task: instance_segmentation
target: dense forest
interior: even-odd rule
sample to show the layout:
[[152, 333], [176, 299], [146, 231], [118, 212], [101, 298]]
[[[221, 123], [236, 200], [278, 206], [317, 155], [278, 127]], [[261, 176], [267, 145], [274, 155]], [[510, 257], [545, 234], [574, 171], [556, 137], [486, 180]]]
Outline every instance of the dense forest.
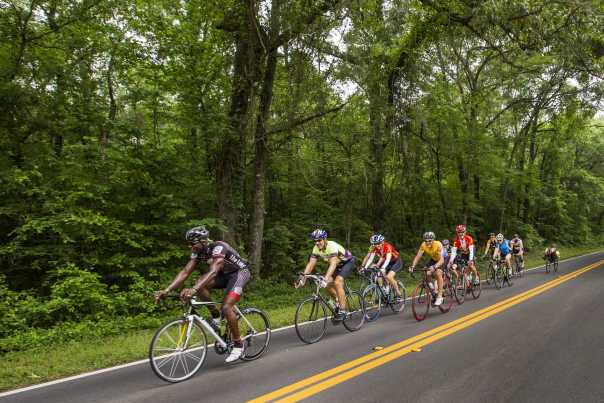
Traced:
[[[308, 234], [317, 225], [327, 229], [331, 237], [361, 254], [372, 231], [379, 231], [402, 249], [414, 249], [427, 229], [445, 238], [460, 221], [481, 241], [489, 231], [519, 232], [529, 247], [541, 247], [542, 243], [583, 244], [602, 241], [604, 218], [604, 123], [602, 116], [604, 89], [604, 3], [596, 0], [529, 1], [417, 0], [78, 0], [0, 0], [0, 287], [3, 309], [26, 295], [53, 299], [33, 326], [44, 326], [86, 310], [88, 300], [101, 307], [108, 289], [123, 297], [121, 311], [135, 313], [140, 304], [126, 295], [137, 287], [145, 291], [173, 276], [189, 255], [182, 234], [193, 225], [206, 224], [214, 237], [229, 241], [252, 262], [256, 278], [271, 278], [299, 270], [310, 249]], [[2, 319], [6, 333], [26, 324]], [[86, 283], [87, 293], [73, 294]]]

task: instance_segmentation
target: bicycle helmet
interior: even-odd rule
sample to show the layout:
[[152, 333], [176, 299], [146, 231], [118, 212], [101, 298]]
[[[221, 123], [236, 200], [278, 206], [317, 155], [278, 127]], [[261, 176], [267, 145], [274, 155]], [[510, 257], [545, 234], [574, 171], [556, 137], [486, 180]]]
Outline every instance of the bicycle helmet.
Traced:
[[462, 232], [466, 232], [466, 226], [464, 224], [460, 224], [456, 226], [456, 232], [458, 233]]
[[383, 235], [379, 234], [373, 234], [370, 239], [370, 243], [373, 245], [377, 245], [383, 242], [384, 242], [385, 238]]
[[447, 239], [442, 240], [441, 242], [444, 247], [448, 247], [450, 244], [449, 240]]
[[496, 240], [499, 241], [503, 241], [504, 239], [504, 235], [500, 233], [498, 235], [497, 233]]
[[186, 240], [191, 243], [196, 243], [209, 238], [209, 231], [203, 226], [199, 226], [190, 229], [186, 232], [185, 237]]
[[494, 237], [497, 235], [495, 233], [491, 232], [490, 234], [489, 232], [489, 237]]
[[327, 233], [325, 230], [321, 229], [315, 229], [312, 233], [311, 231], [310, 238], [314, 241], [316, 241], [322, 239], [326, 239], [327, 235]]
[[434, 232], [429, 231], [425, 233], [424, 232], [423, 239], [427, 241], [429, 240], [433, 240], [435, 239], [435, 235]]
[[519, 238], [519, 236], [516, 232], [513, 237], [515, 238]]

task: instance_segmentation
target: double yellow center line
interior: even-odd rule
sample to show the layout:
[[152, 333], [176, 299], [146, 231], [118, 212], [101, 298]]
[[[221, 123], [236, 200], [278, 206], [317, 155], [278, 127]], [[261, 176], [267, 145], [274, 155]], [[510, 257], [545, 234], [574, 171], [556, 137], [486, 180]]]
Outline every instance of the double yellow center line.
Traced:
[[461, 330], [535, 296], [602, 265], [604, 260], [595, 263], [565, 275], [522, 293], [448, 323], [359, 358], [261, 396], [249, 401], [251, 403], [275, 401], [282, 402], [296, 402], [316, 394], [377, 367], [399, 358], [411, 352]]

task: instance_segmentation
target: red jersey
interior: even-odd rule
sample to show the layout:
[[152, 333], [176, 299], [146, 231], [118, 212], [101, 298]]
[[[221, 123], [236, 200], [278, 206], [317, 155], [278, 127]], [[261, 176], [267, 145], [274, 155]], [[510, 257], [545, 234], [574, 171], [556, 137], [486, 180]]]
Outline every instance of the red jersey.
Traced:
[[385, 258], [388, 253], [392, 254], [391, 261], [393, 262], [397, 260], [399, 255], [398, 251], [389, 243], [388, 242], [384, 242], [383, 246], [381, 249], [379, 245], [375, 245], [370, 247], [370, 253], [374, 253], [376, 254], [381, 258]]
[[458, 235], [455, 240], [453, 245], [459, 252], [459, 254], [463, 254], [464, 255], [469, 254], [470, 248], [470, 246], [473, 246], [473, 240], [471, 236], [467, 234], [462, 238], [458, 238], [460, 237]]

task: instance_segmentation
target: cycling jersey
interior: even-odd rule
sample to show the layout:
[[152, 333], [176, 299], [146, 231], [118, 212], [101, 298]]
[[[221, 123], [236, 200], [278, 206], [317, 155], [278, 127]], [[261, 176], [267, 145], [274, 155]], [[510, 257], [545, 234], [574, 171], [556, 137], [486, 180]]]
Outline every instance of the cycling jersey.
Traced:
[[496, 248], [500, 250], [500, 253], [504, 256], [505, 256], [510, 253], [510, 251], [509, 240], [506, 239], [505, 238], [501, 244], [497, 243], [496, 244]]
[[329, 261], [333, 257], [337, 257], [340, 263], [349, 261], [353, 257], [351, 253], [339, 244], [333, 241], [327, 241], [325, 248], [324, 250], [319, 249], [318, 245], [315, 245], [311, 253], [311, 256], [325, 261]]
[[206, 261], [212, 258], [224, 258], [224, 265], [222, 271], [226, 273], [229, 273], [248, 268], [248, 264], [228, 243], [221, 241], [215, 241], [217, 242], [212, 242], [204, 246], [202, 250], [198, 252], [192, 252], [191, 257], [200, 260], [204, 260]]
[[[428, 247], [425, 241], [421, 244], [420, 249], [428, 255], [433, 261], [438, 262], [440, 259], [440, 253], [442, 253], [442, 243], [439, 241], [434, 240], [436, 241], [433, 241], [431, 247]], [[440, 248], [441, 252], [438, 252]]]
[[473, 260], [474, 255], [473, 246], [474, 246], [472, 237], [466, 234], [461, 239], [458, 235], [454, 240], [453, 247], [451, 253], [452, 258], [455, 258], [458, 250], [462, 256], [466, 257], [470, 260]]
[[391, 262], [398, 260], [399, 253], [390, 243], [384, 242], [382, 247], [379, 245], [372, 245], [369, 249], [369, 253], [373, 253], [377, 255], [381, 258], [385, 258], [390, 252], [391, 256]]
[[513, 246], [513, 251], [516, 252], [523, 251], [523, 241], [519, 238], [515, 238], [510, 241], [515, 244]]

